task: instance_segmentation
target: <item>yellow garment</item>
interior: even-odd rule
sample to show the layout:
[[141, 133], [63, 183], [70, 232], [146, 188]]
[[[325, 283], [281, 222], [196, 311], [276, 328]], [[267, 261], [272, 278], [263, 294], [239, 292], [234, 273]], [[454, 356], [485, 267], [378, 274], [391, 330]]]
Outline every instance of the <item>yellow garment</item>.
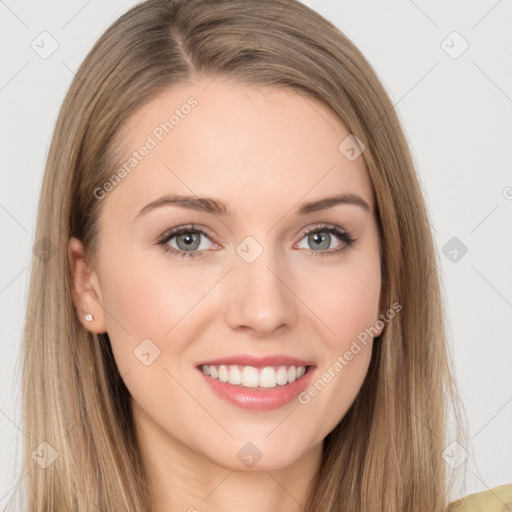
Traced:
[[447, 512], [512, 512], [512, 484], [505, 484], [486, 491], [471, 494], [454, 502], [450, 503]]

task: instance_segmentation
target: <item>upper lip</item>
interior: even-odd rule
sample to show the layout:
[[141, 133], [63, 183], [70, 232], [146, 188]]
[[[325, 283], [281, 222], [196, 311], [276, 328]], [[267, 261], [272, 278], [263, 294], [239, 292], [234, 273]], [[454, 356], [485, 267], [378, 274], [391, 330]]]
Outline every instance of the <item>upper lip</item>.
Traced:
[[237, 355], [209, 360], [201, 362], [196, 366], [200, 367], [204, 365], [212, 365], [216, 366], [221, 365], [235, 365], [259, 367], [272, 366], [279, 366], [283, 365], [292, 366], [314, 366], [313, 362], [285, 355], [277, 354], [279, 355], [256, 356], [245, 354]]

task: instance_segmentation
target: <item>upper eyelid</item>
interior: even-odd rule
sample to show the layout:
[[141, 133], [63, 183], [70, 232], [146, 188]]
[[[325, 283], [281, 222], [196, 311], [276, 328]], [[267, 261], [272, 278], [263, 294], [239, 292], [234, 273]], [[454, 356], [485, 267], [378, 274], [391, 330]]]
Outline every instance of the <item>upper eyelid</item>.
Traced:
[[296, 236], [308, 234], [310, 232], [319, 230], [324, 229], [333, 229], [340, 230], [348, 234], [349, 234], [349, 231], [343, 227], [330, 223], [318, 223], [314, 225], [303, 229], [298, 232]]
[[[181, 232], [192, 231], [197, 231], [203, 234], [210, 236], [216, 237], [216, 235], [209, 229], [200, 225], [190, 224], [192, 225], [184, 225], [169, 229], [165, 231], [161, 236], [161, 238], [165, 238], [169, 236], [175, 236]], [[316, 223], [315, 225], [307, 227], [302, 229], [294, 236], [303, 235], [316, 230], [333, 228], [334, 229], [338, 229], [344, 232], [349, 233], [349, 231], [343, 227], [330, 223]]]
[[181, 226], [176, 226], [175, 228], [171, 228], [166, 230], [160, 235], [159, 239], [166, 239], [170, 237], [174, 237], [183, 232], [190, 232], [197, 231], [201, 233], [201, 234], [205, 234], [209, 236], [212, 236], [211, 230], [202, 226], [198, 225], [183, 225]]
[[[159, 237], [158, 241], [163, 244], [167, 243], [172, 239], [182, 233], [190, 231], [195, 231], [206, 236], [215, 244], [220, 245], [215, 241], [216, 235], [212, 233], [209, 229], [203, 226], [194, 224], [188, 224], [169, 229], [164, 234]], [[341, 226], [325, 222], [327, 223], [317, 223], [312, 226], [304, 228], [297, 233], [294, 237], [298, 236], [303, 237], [313, 232], [320, 231], [323, 229], [328, 230], [328, 229], [339, 230], [347, 235], [348, 237], [353, 238], [353, 236], [350, 231]], [[332, 233], [339, 238], [340, 238], [340, 234]]]

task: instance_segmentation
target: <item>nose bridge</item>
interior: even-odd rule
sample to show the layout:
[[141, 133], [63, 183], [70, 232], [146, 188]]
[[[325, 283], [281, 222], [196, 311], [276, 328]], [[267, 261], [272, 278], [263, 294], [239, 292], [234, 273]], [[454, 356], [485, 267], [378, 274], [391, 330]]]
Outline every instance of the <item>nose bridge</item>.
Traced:
[[228, 321], [233, 328], [238, 328], [242, 326], [253, 329], [261, 334], [267, 334], [283, 325], [291, 324], [295, 317], [295, 308], [292, 291], [287, 287], [291, 287], [291, 273], [287, 270], [285, 258], [268, 242], [260, 242], [250, 235], [237, 246], [233, 272], [231, 274], [232, 293], [228, 310]]

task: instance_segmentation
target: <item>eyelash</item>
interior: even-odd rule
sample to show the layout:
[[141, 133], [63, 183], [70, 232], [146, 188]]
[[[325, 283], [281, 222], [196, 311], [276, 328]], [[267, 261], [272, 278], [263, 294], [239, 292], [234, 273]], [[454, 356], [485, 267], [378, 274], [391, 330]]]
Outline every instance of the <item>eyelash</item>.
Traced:
[[[204, 256], [203, 251], [186, 251], [178, 250], [167, 245], [170, 240], [176, 236], [186, 233], [199, 233], [211, 239], [211, 234], [201, 227], [193, 224], [184, 226], [180, 226], [166, 232], [158, 239], [157, 244], [162, 246], [165, 253], [171, 253], [183, 258], [200, 256]], [[314, 251], [309, 251], [315, 254], [310, 257], [322, 256], [320, 257], [337, 255], [341, 254], [348, 250], [357, 239], [351, 236], [349, 232], [337, 226], [326, 224], [318, 225], [301, 234], [301, 239], [310, 234], [320, 232], [326, 232], [335, 235], [345, 243], [341, 248], [329, 251]]]

